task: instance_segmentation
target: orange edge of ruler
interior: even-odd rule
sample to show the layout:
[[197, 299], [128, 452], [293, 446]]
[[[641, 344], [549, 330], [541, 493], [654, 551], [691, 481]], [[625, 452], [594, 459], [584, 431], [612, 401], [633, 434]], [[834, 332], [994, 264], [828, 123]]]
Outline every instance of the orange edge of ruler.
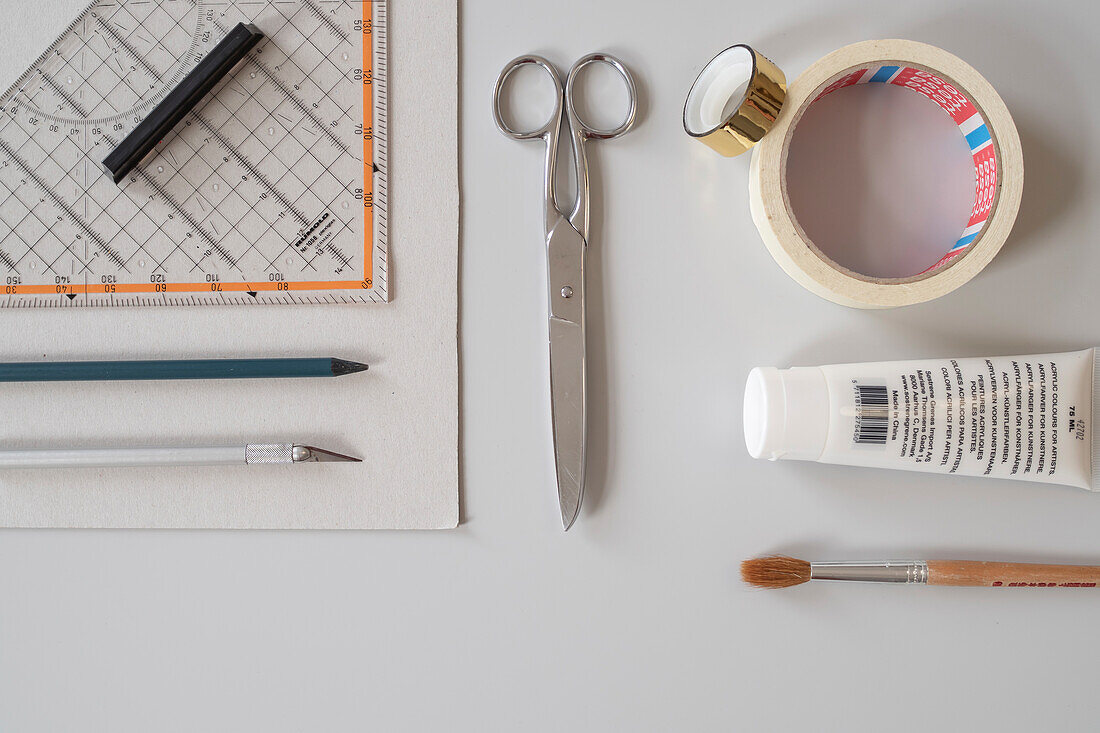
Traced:
[[[373, 105], [373, 25], [372, 20], [373, 2], [363, 2], [363, 78], [364, 150], [364, 274], [363, 283], [373, 283], [373, 241], [374, 233], [373, 210]], [[370, 120], [370, 127], [365, 124]]]

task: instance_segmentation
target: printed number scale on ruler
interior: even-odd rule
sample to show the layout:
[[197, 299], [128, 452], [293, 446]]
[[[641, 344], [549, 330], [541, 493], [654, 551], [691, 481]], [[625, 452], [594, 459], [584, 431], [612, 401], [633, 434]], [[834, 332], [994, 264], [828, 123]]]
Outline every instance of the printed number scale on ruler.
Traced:
[[[191, 0], [99, 0], [91, 5], [5, 95], [0, 120], [0, 274], [4, 286], [1, 307], [387, 302], [386, 251], [386, 10], [384, 1], [286, 0], [279, 2]], [[256, 25], [267, 37], [117, 186], [101, 164], [106, 156], [240, 21]]]

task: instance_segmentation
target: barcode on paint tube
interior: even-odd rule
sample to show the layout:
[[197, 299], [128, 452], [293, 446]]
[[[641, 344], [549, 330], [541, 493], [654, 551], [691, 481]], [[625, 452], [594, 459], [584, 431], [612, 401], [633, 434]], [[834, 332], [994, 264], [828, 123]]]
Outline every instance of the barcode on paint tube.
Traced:
[[887, 441], [889, 416], [888, 407], [888, 393], [885, 385], [877, 385], [855, 384], [855, 428], [853, 436], [855, 444], [885, 445]]

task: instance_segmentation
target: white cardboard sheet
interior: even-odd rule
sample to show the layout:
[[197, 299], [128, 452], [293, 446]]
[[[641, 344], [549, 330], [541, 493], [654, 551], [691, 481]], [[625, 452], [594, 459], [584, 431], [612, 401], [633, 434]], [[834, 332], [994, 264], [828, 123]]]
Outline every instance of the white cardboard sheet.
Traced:
[[[130, 309], [0, 310], [0, 361], [267, 356], [333, 356], [369, 362], [369, 373], [325, 380], [0, 385], [0, 448], [229, 444], [253, 442], [306, 442], [364, 458], [364, 463], [260, 467], [22, 471], [0, 473], [0, 526], [22, 527], [300, 528], [304, 529], [449, 528], [458, 524], [457, 258], [458, 254], [457, 116], [457, 0], [390, 0], [390, 262], [392, 303], [381, 305], [288, 307], [282, 306]], [[0, 0], [0, 8], [18, 40], [0, 50], [0, 88], [6, 88], [85, 6], [84, 0], [29, 4]]]

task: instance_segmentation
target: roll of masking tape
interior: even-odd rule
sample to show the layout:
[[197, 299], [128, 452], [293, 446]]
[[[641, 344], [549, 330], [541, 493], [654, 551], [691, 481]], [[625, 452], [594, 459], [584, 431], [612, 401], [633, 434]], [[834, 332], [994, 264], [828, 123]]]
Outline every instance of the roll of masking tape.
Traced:
[[[753, 219], [770, 253], [786, 273], [810, 291], [836, 303], [859, 308], [886, 308], [915, 304], [943, 296], [969, 281], [991, 261], [1006, 241], [1019, 210], [1023, 186], [1023, 159], [1019, 136], [1006, 106], [991, 85], [974, 69], [954, 55], [932, 46], [903, 39], [856, 43], [829, 54], [812, 65], [790, 85], [775, 119], [754, 149], [750, 169], [750, 203]], [[794, 216], [786, 183], [787, 160], [794, 130], [807, 109], [820, 99], [844, 87], [868, 83], [884, 83], [910, 89], [926, 97], [950, 115], [969, 146], [975, 173], [975, 193], [971, 214], [957, 241], [945, 243], [944, 256], [927, 270], [911, 277], [883, 278], [861, 275], [833, 261], [811, 241]], [[726, 71], [725, 83], [734, 98], [740, 93], [731, 82], [734, 72]], [[713, 100], [695, 108], [712, 114], [718, 103]], [[706, 98], [705, 90], [692, 89], [698, 101]], [[685, 129], [693, 99], [690, 93], [685, 114]], [[715, 94], [722, 94], [719, 87], [706, 85]], [[721, 53], [708, 68], [722, 58]]]

